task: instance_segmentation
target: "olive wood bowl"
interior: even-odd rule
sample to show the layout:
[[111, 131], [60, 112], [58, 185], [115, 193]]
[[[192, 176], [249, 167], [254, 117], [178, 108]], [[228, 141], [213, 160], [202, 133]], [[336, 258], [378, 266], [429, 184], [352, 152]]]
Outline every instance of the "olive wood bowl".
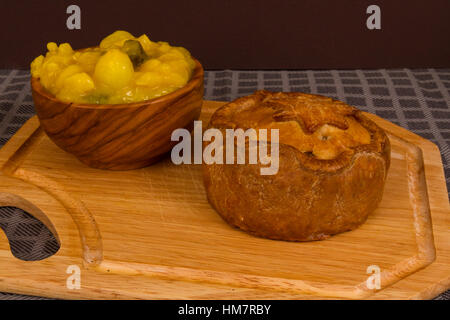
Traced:
[[201, 111], [204, 87], [203, 82], [204, 71], [199, 61], [195, 60], [196, 65], [191, 79], [185, 86], [169, 94], [153, 99], [140, 102], [125, 104], [83, 104], [62, 102], [46, 90], [41, 84], [39, 78], [31, 77], [31, 83], [32, 93], [35, 107], [41, 126], [51, 140], [58, 146], [67, 152], [72, 154], [85, 164], [94, 168], [117, 170], [125, 170], [141, 168], [149, 165], [161, 159], [173, 146], [176, 142], [171, 142], [171, 133], [178, 128], [193, 129], [193, 121], [198, 119]]

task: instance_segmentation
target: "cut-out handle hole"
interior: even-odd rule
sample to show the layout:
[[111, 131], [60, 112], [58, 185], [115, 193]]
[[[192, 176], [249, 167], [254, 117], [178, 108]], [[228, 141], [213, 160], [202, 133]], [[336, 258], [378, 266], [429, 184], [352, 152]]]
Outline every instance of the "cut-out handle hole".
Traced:
[[0, 207], [0, 227], [4, 232], [9, 241], [12, 254], [18, 259], [26, 261], [35, 261], [45, 259], [55, 254], [60, 249], [60, 244], [57, 237], [39, 220], [30, 214], [19, 208], [10, 206]]

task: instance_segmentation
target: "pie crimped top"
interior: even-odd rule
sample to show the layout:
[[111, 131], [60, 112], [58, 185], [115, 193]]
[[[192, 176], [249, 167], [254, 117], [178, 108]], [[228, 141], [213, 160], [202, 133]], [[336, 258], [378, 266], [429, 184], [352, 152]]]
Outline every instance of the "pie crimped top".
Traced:
[[329, 160], [334, 159], [344, 152], [351, 152], [357, 146], [367, 145], [371, 143], [371, 134], [355, 116], [359, 110], [342, 102], [326, 97], [301, 93], [273, 93], [266, 91], [258, 91], [253, 95], [238, 99], [234, 108], [219, 110], [219, 115], [215, 119], [214, 126], [248, 129], [252, 128], [256, 130], [261, 129], [279, 129], [279, 142], [291, 146], [304, 153], [311, 155], [320, 160]]

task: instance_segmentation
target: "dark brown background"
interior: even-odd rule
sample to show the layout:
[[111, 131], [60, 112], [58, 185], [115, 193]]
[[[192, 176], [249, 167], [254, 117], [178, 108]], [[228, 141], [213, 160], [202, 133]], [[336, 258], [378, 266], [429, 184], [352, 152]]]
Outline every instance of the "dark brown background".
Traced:
[[[241, 0], [203, 0], [139, 1], [135, 0], [115, 1], [82, 1], [48, 0], [37, 1], [17, 0], [0, 0], [0, 41], [0, 68], [27, 68], [34, 57], [44, 52], [47, 41], [69, 42], [76, 48], [94, 45], [104, 36], [117, 29], [125, 29], [136, 35], [145, 33], [153, 40], [166, 40], [173, 44], [185, 46], [200, 60], [207, 69], [319, 69], [416, 67], [450, 67], [450, 0], [370, 0], [283, 0], [273, 1]], [[81, 30], [67, 30], [66, 25], [66, 7], [71, 4], [78, 4], [81, 8]], [[381, 30], [367, 30], [366, 25], [366, 7], [374, 3], [381, 7]]]

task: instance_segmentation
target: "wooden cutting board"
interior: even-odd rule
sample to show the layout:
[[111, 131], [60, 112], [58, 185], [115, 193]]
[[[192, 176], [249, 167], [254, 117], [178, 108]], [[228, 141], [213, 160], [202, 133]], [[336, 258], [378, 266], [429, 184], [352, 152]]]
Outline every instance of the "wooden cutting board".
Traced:
[[[7, 238], [0, 231], [0, 291], [60, 298], [231, 299], [315, 299], [319, 298], [372, 299], [429, 299], [450, 288], [450, 210], [440, 152], [433, 143], [376, 116], [367, 114], [388, 132], [392, 146], [392, 161], [381, 205], [359, 229], [316, 242], [296, 243], [256, 238], [227, 225], [208, 204], [202, 184], [201, 165], [173, 165], [169, 157], [153, 166], [133, 171], [110, 171], [91, 169], [54, 145], [40, 128], [37, 117], [30, 119], [0, 151], [0, 205], [17, 206], [43, 221], [61, 242], [61, 248], [56, 254], [42, 261], [27, 262], [15, 258], [10, 250]], [[80, 289], [67, 289], [68, 267], [80, 266]], [[381, 289], [368, 289], [366, 280], [373, 274], [367, 272], [369, 265], [380, 268]], [[205, 101], [201, 118], [206, 124], [214, 110], [224, 103]]]

